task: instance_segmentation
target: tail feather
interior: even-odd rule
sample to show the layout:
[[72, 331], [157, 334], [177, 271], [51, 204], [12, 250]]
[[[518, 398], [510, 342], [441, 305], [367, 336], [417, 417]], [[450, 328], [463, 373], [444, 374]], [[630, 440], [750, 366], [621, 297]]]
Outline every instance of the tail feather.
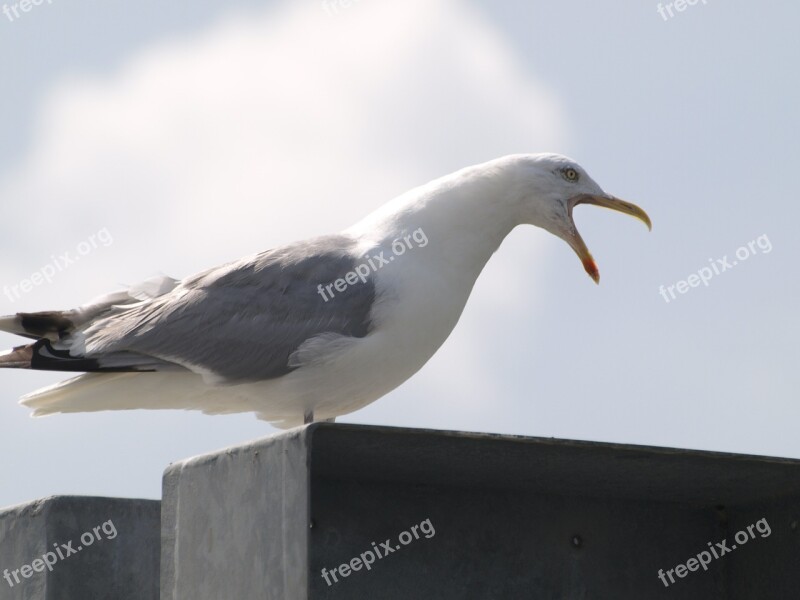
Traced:
[[[39, 389], [20, 398], [20, 404], [34, 410], [32, 416], [36, 417], [59, 413], [89, 412], [110, 410], [190, 408], [192, 403], [192, 392], [197, 392], [198, 388], [191, 385], [195, 378], [202, 384], [202, 379], [198, 376], [173, 378], [161, 373], [88, 373]], [[181, 386], [172, 385], [172, 381], [180, 381]]]
[[239, 397], [231, 392], [231, 388], [207, 386], [200, 375], [186, 371], [182, 373], [86, 373], [29, 393], [20, 399], [20, 404], [33, 410], [32, 416], [37, 417], [58, 413], [65, 413], [141, 409], [185, 409], [201, 410], [209, 414], [226, 414], [252, 410], [251, 396]]
[[[40, 389], [21, 397], [20, 404], [31, 409], [33, 418], [59, 413], [70, 413], [143, 409], [199, 410], [208, 415], [230, 414], [255, 411], [259, 419], [270, 422], [278, 428], [288, 428], [303, 424], [305, 410], [281, 394], [278, 382], [242, 384], [235, 386], [208, 386], [201, 376], [188, 371], [181, 373], [86, 373]], [[324, 411], [315, 411], [315, 416], [321, 421], [335, 416]]]

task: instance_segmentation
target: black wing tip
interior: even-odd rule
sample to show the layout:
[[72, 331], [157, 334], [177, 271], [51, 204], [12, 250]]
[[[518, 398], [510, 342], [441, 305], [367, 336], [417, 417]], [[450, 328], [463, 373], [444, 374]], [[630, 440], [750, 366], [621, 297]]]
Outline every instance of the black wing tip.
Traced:
[[123, 365], [104, 365], [99, 358], [91, 358], [70, 355], [68, 350], [54, 348], [51, 341], [43, 338], [33, 343], [17, 347], [0, 355], [0, 368], [21, 368], [34, 370], [72, 372], [150, 372], [158, 370], [152, 365], [143, 364]]
[[73, 372], [148, 372], [157, 370], [151, 366], [139, 365], [113, 365], [103, 364], [99, 358], [79, 356], [72, 356], [68, 350], [54, 348], [49, 339], [41, 339], [29, 346], [32, 353], [30, 368], [37, 370], [49, 370]]
[[47, 338], [55, 341], [62, 338], [75, 330], [75, 323], [67, 316], [71, 311], [44, 311], [29, 313], [22, 312], [11, 315], [0, 317], [0, 330], [6, 332], [36, 340]]
[[58, 339], [74, 330], [75, 326], [71, 319], [66, 317], [64, 312], [58, 311], [42, 311], [44, 312], [26, 313], [18, 313], [17, 316], [19, 318], [22, 329], [28, 334], [37, 338], [43, 338]]

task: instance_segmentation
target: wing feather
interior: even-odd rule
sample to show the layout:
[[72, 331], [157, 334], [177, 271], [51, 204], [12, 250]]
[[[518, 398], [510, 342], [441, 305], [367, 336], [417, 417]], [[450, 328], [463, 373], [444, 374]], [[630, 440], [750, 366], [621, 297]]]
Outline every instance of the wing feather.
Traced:
[[323, 334], [354, 338], [365, 337], [371, 329], [370, 314], [375, 295], [374, 280], [359, 281], [326, 300], [318, 289], [343, 277], [357, 266], [356, 241], [348, 235], [326, 236], [268, 251], [188, 278], [168, 293], [92, 322], [73, 343], [83, 344], [86, 357], [97, 357], [122, 352], [154, 357], [183, 366], [219, 382], [240, 383], [280, 377], [298, 367], [297, 363], [290, 364], [290, 356], [307, 340]]

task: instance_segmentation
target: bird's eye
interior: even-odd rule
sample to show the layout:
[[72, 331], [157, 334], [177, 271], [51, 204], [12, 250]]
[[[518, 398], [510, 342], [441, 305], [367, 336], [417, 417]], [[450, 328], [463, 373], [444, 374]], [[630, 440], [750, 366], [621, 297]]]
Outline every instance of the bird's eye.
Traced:
[[579, 180], [579, 175], [576, 169], [569, 167], [562, 170], [562, 174], [565, 179], [570, 182], [575, 182]]

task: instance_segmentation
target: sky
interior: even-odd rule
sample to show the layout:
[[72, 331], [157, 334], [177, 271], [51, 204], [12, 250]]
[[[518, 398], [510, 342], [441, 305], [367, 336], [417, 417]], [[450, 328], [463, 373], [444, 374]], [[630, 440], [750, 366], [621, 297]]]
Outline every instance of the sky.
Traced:
[[[606, 191], [641, 205], [654, 220], [652, 233], [630, 217], [588, 206], [576, 208], [577, 225], [599, 265], [602, 284], [595, 286], [565, 242], [529, 225], [513, 231], [484, 270], [454, 333], [423, 369], [402, 386], [341, 422], [593, 440], [800, 458], [798, 346], [798, 196], [794, 166], [800, 163], [797, 4], [707, 0], [678, 11], [669, 2], [584, 2], [414, 0], [242, 1], [185, 3], [45, 0], [24, 12], [12, 1], [0, 17], [0, 195], [4, 217], [0, 222], [0, 313], [72, 308], [102, 294], [162, 273], [177, 277], [292, 241], [342, 230], [399, 193], [465, 166], [517, 152], [559, 152], [575, 158]], [[131, 411], [32, 417], [16, 400], [27, 392], [66, 378], [63, 373], [0, 371], [1, 507], [56, 494], [159, 498], [162, 472], [171, 462], [270, 435], [277, 430], [247, 414], [212, 417], [184, 411]], [[9, 349], [21, 339], [1, 333], [0, 345]]]

